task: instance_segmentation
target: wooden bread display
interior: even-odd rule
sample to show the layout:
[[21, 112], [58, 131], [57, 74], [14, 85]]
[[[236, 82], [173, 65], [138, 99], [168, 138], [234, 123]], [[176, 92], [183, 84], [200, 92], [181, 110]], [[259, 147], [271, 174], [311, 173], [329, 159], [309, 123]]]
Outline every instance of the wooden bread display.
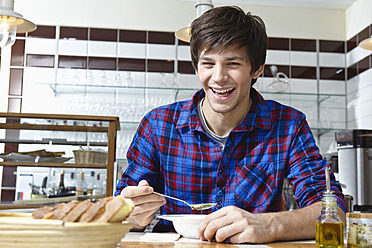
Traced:
[[107, 197], [100, 200], [96, 203], [87, 200], [81, 202], [75, 201], [71, 201], [67, 203], [61, 203], [56, 205], [52, 207], [48, 206], [45, 206], [33, 211], [32, 216], [35, 219], [42, 219], [61, 220], [65, 222], [96, 222], [100, 223], [107, 222], [120, 222], [126, 219], [132, 210], [134, 206], [133, 202], [129, 199], [127, 199], [119, 195], [115, 197]]

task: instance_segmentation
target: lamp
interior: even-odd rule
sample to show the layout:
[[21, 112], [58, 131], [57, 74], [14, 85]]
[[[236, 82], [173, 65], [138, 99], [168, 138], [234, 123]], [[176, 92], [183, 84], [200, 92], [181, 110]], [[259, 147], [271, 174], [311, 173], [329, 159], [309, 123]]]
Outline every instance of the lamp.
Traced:
[[359, 43], [359, 47], [366, 50], [372, 51], [372, 35], [371, 37], [366, 39]]
[[22, 15], [14, 11], [14, 0], [0, 0], [0, 47], [2, 48], [8, 46], [12, 46], [15, 41], [16, 33], [22, 33], [34, 31], [36, 29], [36, 25], [28, 20], [24, 19]]
[[[208, 10], [213, 8], [214, 7], [212, 1], [210, 0], [197, 0], [197, 2], [195, 6], [197, 13], [197, 17], [201, 16], [202, 14]], [[180, 29], [175, 32], [175, 37], [180, 40], [186, 42], [190, 42], [190, 34], [191, 32], [190, 27], [190, 23], [187, 27]]]

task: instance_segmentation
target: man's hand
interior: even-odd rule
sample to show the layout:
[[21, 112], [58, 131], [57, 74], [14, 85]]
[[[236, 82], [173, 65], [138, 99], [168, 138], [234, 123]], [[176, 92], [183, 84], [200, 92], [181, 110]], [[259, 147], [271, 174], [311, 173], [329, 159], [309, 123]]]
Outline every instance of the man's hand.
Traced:
[[134, 226], [133, 228], [138, 230], [143, 229], [153, 220], [154, 214], [157, 210], [167, 202], [164, 197], [151, 193], [155, 190], [144, 180], [139, 182], [138, 186], [127, 186], [122, 190], [121, 195], [132, 200], [135, 206], [133, 210], [128, 217], [127, 221], [131, 222]]
[[[225, 207], [206, 216], [200, 225], [198, 231], [199, 236], [201, 240], [214, 240], [218, 242], [222, 242], [229, 238], [230, 242], [235, 243], [264, 243], [281, 240], [288, 240], [311, 239], [315, 239], [315, 227], [316, 221], [320, 214], [322, 206], [320, 201], [295, 211], [286, 211], [267, 213], [253, 214], [234, 206]], [[345, 214], [341, 208], [337, 207], [341, 219], [345, 222]]]
[[246, 242], [259, 243], [263, 243], [273, 241], [270, 239], [271, 235], [268, 235], [269, 229], [272, 219], [269, 214], [253, 214], [234, 206], [228, 206], [206, 216], [200, 225], [198, 231], [200, 239], [210, 241], [214, 239], [218, 242], [222, 242], [229, 238], [231, 243], [242, 243]]

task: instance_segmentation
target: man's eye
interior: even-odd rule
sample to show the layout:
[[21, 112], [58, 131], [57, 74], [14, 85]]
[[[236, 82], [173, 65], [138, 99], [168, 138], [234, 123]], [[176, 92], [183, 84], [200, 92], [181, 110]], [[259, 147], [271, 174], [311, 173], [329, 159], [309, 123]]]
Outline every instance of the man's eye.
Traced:
[[214, 64], [210, 62], [203, 62], [202, 65], [207, 66], [213, 66]]
[[237, 66], [241, 64], [236, 62], [235, 62], [231, 62], [227, 65], [233, 66]]

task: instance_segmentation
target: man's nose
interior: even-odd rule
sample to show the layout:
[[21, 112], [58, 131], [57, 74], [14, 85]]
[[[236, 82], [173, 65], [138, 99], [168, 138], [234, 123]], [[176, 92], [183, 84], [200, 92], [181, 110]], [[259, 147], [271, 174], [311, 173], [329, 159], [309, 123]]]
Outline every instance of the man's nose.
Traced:
[[215, 66], [213, 72], [212, 79], [213, 81], [218, 83], [219, 82], [224, 82], [228, 81], [228, 74], [226, 69], [222, 66]]

